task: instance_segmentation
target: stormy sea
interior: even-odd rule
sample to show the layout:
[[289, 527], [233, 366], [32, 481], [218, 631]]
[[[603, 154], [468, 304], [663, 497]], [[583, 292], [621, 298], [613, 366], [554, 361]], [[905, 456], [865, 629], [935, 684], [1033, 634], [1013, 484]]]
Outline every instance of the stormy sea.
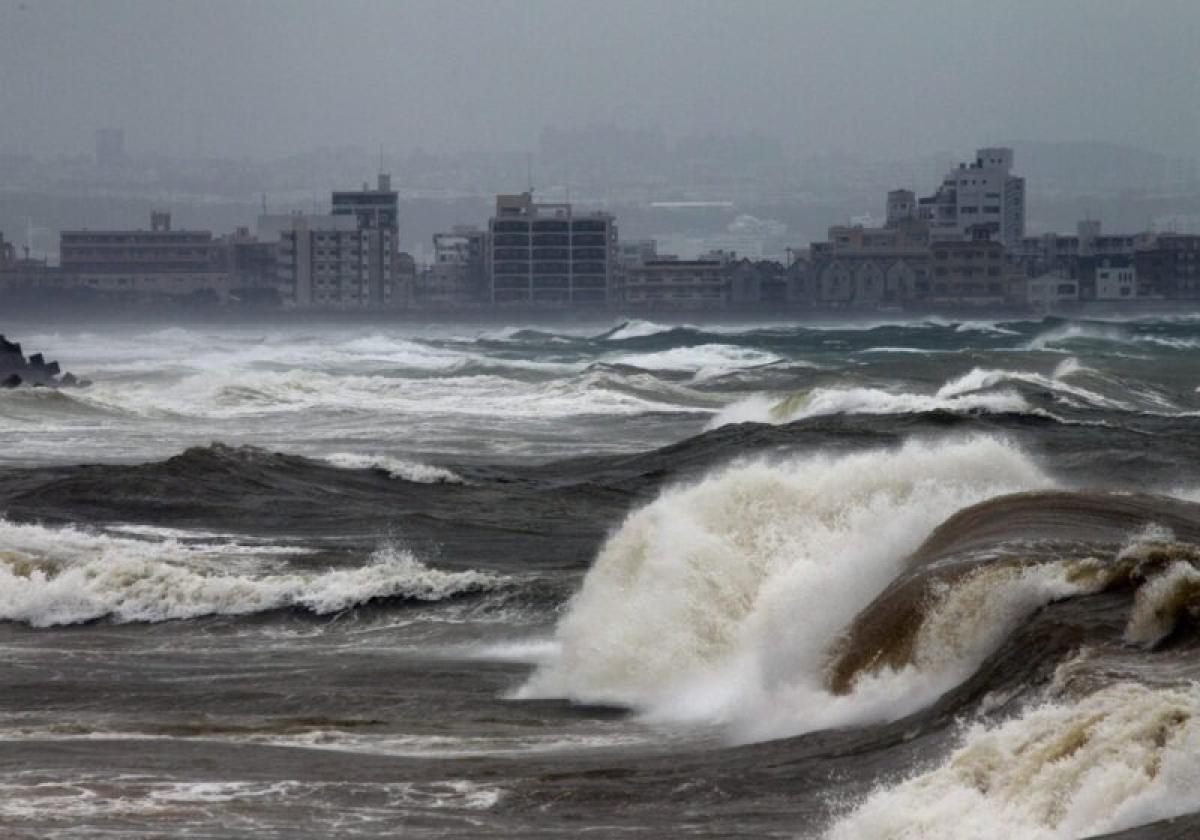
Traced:
[[0, 390], [0, 837], [13, 838], [699, 837], [704, 838], [1182, 838], [1200, 835], [1200, 316], [1124, 320], [917, 320], [699, 325], [617, 321], [563, 327], [322, 323], [193, 326], [0, 324], [6, 334], [92, 381], [91, 387]]

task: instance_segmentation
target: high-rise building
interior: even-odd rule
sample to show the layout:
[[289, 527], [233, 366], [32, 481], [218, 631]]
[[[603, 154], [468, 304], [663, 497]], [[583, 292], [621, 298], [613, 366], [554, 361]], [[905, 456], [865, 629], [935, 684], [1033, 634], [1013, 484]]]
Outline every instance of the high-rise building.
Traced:
[[946, 174], [941, 185], [932, 196], [921, 198], [918, 204], [920, 218], [929, 223], [931, 241], [975, 240], [988, 239], [998, 241], [1011, 251], [1016, 251], [1024, 234], [1025, 224], [1025, 180], [1012, 174], [1013, 152], [1010, 147], [980, 148], [974, 162], [961, 164]]
[[502, 304], [573, 305], [603, 305], [610, 299], [617, 269], [617, 227], [613, 216], [603, 212], [575, 213], [569, 203], [535, 203], [531, 191], [515, 195], [497, 195], [495, 216], [489, 221], [490, 245], [489, 272], [492, 302]]
[[365, 182], [361, 191], [337, 191], [332, 194], [332, 216], [353, 218], [362, 236], [361, 246], [366, 256], [366, 298], [363, 305], [376, 307], [399, 304], [407, 295], [407, 290], [397, 289], [397, 256], [399, 252], [398, 211], [398, 194], [391, 189], [390, 175], [380, 174], [374, 191]]

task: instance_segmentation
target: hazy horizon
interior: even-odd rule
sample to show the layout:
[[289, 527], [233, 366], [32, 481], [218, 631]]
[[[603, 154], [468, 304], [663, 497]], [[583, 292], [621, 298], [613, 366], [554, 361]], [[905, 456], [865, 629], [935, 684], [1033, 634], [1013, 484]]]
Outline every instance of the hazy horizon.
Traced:
[[929, 3], [907, 8], [871, 3], [607, 2], [352, 2], [187, 3], [122, 0], [91, 5], [60, 1], [0, 0], [1, 152], [90, 154], [97, 127], [123, 127], [129, 152], [176, 150], [180, 155], [274, 157], [326, 146], [353, 146], [401, 157], [413, 150], [535, 149], [545, 128], [602, 125], [656, 132], [668, 143], [690, 136], [759, 134], [793, 155], [840, 154], [900, 159], [943, 151], [963, 155], [987, 143], [1091, 141], [1139, 147], [1169, 155], [1192, 156], [1200, 144], [1200, 77], [1195, 70], [1195, 44], [1200, 41], [1200, 5], [1168, 0], [1137, 6], [1115, 2]]

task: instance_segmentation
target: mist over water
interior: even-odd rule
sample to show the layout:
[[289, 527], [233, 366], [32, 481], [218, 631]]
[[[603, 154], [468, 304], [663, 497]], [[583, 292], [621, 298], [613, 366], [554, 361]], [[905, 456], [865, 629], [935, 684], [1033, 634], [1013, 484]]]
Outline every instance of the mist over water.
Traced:
[[7, 660], [0, 697], [0, 820], [6, 836], [563, 836], [585, 828], [601, 836], [897, 838], [1155, 836], [1157, 819], [1196, 825], [1197, 633], [1200, 604], [1200, 318], [1146, 318], [1127, 321], [1018, 320], [683, 324], [629, 321], [569, 325], [373, 324], [30, 326], [18, 338], [94, 382], [92, 388], [0, 392], [0, 645]]

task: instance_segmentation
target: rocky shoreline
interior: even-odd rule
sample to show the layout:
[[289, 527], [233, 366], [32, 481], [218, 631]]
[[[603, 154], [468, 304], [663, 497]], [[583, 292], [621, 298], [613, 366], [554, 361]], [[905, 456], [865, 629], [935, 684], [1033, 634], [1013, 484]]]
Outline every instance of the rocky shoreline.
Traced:
[[15, 388], [24, 385], [35, 387], [83, 387], [90, 385], [90, 381], [80, 379], [68, 372], [62, 372], [57, 361], [47, 361], [41, 353], [35, 353], [26, 358], [19, 343], [9, 341], [0, 333], [0, 388]]

